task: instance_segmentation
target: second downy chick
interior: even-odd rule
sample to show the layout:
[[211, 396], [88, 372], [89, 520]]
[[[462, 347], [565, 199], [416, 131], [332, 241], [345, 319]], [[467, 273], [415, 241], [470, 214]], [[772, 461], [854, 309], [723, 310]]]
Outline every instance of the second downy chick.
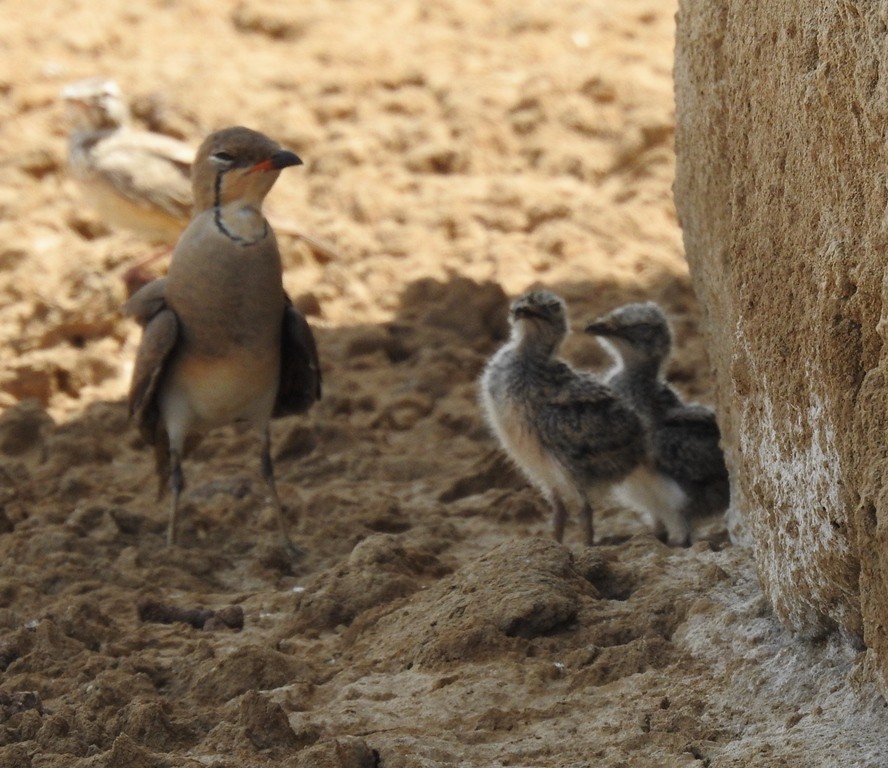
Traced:
[[665, 380], [662, 369], [671, 351], [672, 337], [665, 313], [655, 302], [630, 303], [617, 308], [587, 326], [586, 332], [598, 337], [617, 364], [606, 376], [605, 381], [630, 402], [641, 417], [648, 435], [649, 450], [656, 474], [654, 481], [624, 483], [616, 489], [616, 495], [626, 504], [655, 518], [664, 526], [669, 544], [684, 545], [690, 543], [691, 523], [694, 518], [722, 513], [727, 509], [730, 498], [728, 473], [720, 445], [720, 433], [713, 410], [698, 404], [686, 404]]

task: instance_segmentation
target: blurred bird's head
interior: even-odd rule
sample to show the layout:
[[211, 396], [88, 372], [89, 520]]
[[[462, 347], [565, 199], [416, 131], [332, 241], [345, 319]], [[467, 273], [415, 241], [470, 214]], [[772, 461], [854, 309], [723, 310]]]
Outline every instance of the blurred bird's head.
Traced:
[[512, 302], [509, 317], [513, 332], [513, 336], [528, 342], [539, 342], [554, 350], [568, 333], [568, 325], [565, 302], [558, 295], [546, 290], [533, 290], [522, 295]]
[[66, 117], [74, 129], [88, 131], [115, 130], [130, 124], [130, 114], [119, 87], [115, 80], [99, 77], [95, 77], [69, 84], [62, 89], [61, 96], [65, 103]]
[[192, 170], [192, 183], [196, 213], [236, 201], [260, 209], [262, 202], [284, 168], [302, 164], [302, 160], [292, 152], [283, 149], [275, 142], [263, 134], [244, 127], [231, 127], [216, 132], [207, 137], [198, 150]]
[[654, 302], [626, 304], [615, 309], [586, 326], [585, 332], [599, 337], [604, 347], [618, 360], [622, 360], [625, 366], [644, 364], [661, 364], [670, 353], [672, 338], [668, 322], [663, 310]]

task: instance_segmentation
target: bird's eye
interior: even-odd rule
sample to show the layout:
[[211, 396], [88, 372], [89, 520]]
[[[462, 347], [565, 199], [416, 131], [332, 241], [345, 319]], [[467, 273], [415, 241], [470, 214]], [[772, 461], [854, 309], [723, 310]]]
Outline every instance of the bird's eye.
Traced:
[[212, 154], [212, 159], [220, 165], [228, 166], [232, 164], [235, 159], [230, 153], [224, 151], [220, 151]]

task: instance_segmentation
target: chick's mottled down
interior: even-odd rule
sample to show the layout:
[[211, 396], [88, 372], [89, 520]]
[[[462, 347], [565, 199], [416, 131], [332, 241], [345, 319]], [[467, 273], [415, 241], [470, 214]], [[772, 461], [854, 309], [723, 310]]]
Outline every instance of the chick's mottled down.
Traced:
[[606, 377], [606, 382], [630, 402], [644, 422], [653, 463], [658, 476], [658, 488], [654, 490], [628, 482], [619, 487], [618, 494], [622, 500], [660, 520], [665, 525], [670, 543], [685, 543], [689, 540], [691, 523], [695, 517], [724, 512], [729, 502], [728, 473], [719, 443], [720, 433], [713, 411], [701, 405], [684, 403], [676, 392], [664, 379], [662, 369], [671, 351], [672, 337], [664, 311], [654, 301], [621, 306], [587, 326], [586, 331], [599, 337], [617, 363]]
[[592, 508], [612, 486], [643, 467], [645, 455], [644, 433], [639, 417], [614, 391], [590, 374], [579, 372], [557, 357], [557, 351], [568, 330], [564, 300], [547, 290], [527, 292], [511, 304], [511, 338], [489, 361], [480, 379], [481, 400], [487, 421], [506, 453], [553, 506], [555, 539], [562, 541], [567, 513], [566, 503], [578, 505], [587, 545], [594, 541]]
[[168, 530], [168, 543], [175, 543], [179, 497], [185, 485], [181, 462], [189, 446], [204, 432], [226, 423], [245, 420], [262, 435], [261, 466], [274, 503], [285, 545], [292, 550], [275, 484], [270, 454], [269, 420], [274, 416], [306, 411], [320, 396], [320, 373], [313, 333], [284, 293], [280, 257], [274, 234], [261, 210], [263, 201], [283, 168], [300, 164], [300, 159], [260, 133], [237, 126], [210, 135], [200, 147], [193, 169], [194, 216], [175, 247], [168, 276], [148, 284], [133, 296], [124, 309], [145, 326], [130, 390], [130, 407], [146, 439], [155, 445], [158, 473], [162, 481], [168, 473], [173, 497]]

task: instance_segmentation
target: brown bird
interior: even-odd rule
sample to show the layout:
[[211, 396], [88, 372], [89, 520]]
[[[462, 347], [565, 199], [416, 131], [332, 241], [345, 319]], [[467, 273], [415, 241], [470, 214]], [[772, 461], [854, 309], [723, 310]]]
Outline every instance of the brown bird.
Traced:
[[[86, 201], [111, 228], [128, 230], [148, 242], [169, 246], [174, 245], [192, 216], [191, 164], [196, 156], [194, 146], [165, 135], [133, 128], [129, 109], [115, 80], [98, 77], [72, 83], [61, 90], [71, 128], [69, 137], [68, 166]], [[331, 244], [306, 234], [294, 223], [270, 216], [275, 231], [298, 237], [314, 250], [331, 260], [339, 257]], [[137, 287], [147, 281], [143, 268], [166, 253], [162, 251], [128, 268], [123, 278], [128, 284]]]
[[274, 233], [262, 212], [262, 202], [284, 168], [301, 164], [301, 160], [264, 135], [239, 126], [212, 133], [199, 148], [192, 172], [194, 216], [175, 247], [167, 277], [148, 283], [129, 300], [123, 310], [144, 325], [129, 395], [129, 406], [146, 440], [155, 446], [156, 466], [161, 485], [168, 476], [172, 499], [167, 534], [168, 545], [175, 544], [179, 500], [185, 484], [181, 461], [200, 435], [217, 426], [238, 421], [248, 422], [262, 434], [261, 469], [271, 495], [285, 547], [294, 555], [302, 553], [291, 541], [275, 483], [270, 447], [269, 423], [271, 418], [304, 412], [321, 396], [321, 377], [316, 346], [309, 325], [288, 299], [282, 284], [282, 266]]
[[67, 86], [61, 91], [72, 128], [69, 137], [68, 160], [69, 171], [89, 204], [110, 227], [130, 230], [148, 242], [173, 245], [189, 221], [192, 205], [190, 165], [194, 158], [194, 148], [169, 136], [133, 128], [129, 111], [116, 82], [102, 78], [91, 78]]

